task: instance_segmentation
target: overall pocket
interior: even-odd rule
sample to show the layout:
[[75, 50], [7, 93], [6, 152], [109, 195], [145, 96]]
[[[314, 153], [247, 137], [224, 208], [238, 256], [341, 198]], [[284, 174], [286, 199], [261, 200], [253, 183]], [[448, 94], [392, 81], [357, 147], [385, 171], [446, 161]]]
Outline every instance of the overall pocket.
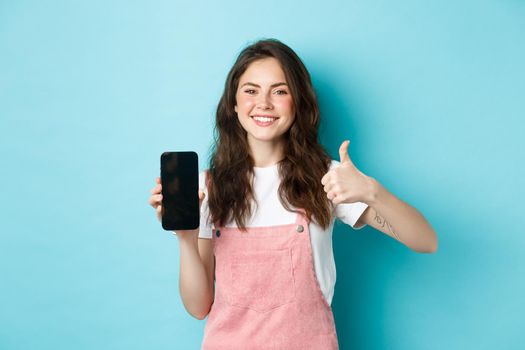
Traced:
[[292, 266], [292, 258], [290, 249], [285, 249], [281, 250], [272, 250], [252, 252], [232, 255], [231, 266], [232, 287], [231, 292], [231, 305], [238, 307], [248, 308], [258, 312], [267, 312], [271, 310], [293, 301], [295, 297], [295, 289]]

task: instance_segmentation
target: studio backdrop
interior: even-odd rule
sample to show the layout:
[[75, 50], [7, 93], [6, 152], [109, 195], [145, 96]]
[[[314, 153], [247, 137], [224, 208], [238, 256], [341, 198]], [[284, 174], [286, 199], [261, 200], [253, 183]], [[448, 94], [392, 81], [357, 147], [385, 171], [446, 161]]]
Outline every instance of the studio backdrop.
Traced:
[[293, 48], [309, 68], [322, 111], [321, 141], [335, 160], [342, 140], [351, 139], [349, 153], [357, 167], [422, 212], [439, 235], [439, 248], [435, 254], [420, 254], [368, 226], [360, 231], [337, 222], [333, 239], [338, 275], [333, 306], [341, 349], [385, 350], [524, 349], [523, 315], [525, 300], [524, 162], [525, 58], [525, 2], [520, 0], [466, 1], [240, 1], [5, 1], [0, 1], [0, 350], [35, 349], [199, 349], [205, 323], [190, 316], [183, 307], [178, 290], [179, 249], [177, 238], [161, 227], [147, 201], [159, 172], [161, 152], [191, 149], [199, 154], [200, 171], [207, 168], [213, 137], [214, 114], [227, 73], [241, 49], [259, 38], [277, 38]]

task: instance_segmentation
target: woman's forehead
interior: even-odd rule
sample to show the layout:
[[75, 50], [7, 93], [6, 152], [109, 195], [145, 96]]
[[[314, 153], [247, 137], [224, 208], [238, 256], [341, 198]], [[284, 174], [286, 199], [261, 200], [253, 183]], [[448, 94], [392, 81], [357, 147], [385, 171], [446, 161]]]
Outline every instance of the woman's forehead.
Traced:
[[280, 63], [274, 58], [267, 58], [258, 60], [251, 63], [246, 70], [240, 77], [240, 85], [244, 84], [248, 82], [258, 86], [266, 85], [268, 86], [279, 83], [286, 83], [286, 77], [284, 72], [281, 67]]

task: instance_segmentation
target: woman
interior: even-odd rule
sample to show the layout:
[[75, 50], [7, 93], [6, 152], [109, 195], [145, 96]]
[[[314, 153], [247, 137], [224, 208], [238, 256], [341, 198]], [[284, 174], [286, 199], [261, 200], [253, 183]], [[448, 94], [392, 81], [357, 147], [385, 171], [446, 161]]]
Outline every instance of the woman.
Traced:
[[[438, 239], [431, 226], [417, 210], [394, 196], [376, 180], [360, 172], [348, 156], [348, 141], [343, 142], [339, 150], [340, 162], [331, 159], [318, 141], [319, 109], [308, 71], [292, 49], [275, 39], [259, 41], [245, 48], [239, 55], [228, 75], [216, 115], [216, 140], [208, 171], [200, 173], [201, 224], [198, 230], [176, 232], [180, 245], [180, 291], [186, 310], [198, 319], [208, 316], [202, 349], [338, 349], [338, 344], [332, 311], [330, 307], [335, 283], [335, 267], [332, 249], [332, 231], [335, 217], [358, 229], [368, 224], [418, 252], [436, 252]], [[149, 199], [159, 218], [162, 214], [160, 178]]]

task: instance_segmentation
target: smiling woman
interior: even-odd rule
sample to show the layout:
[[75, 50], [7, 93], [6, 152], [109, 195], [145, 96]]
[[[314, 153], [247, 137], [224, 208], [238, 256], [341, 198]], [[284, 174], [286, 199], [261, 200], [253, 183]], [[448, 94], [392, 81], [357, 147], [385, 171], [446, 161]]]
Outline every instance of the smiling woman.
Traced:
[[[199, 320], [208, 316], [202, 349], [339, 349], [334, 319], [330, 305], [335, 285], [335, 266], [332, 248], [332, 232], [335, 218], [355, 228], [369, 225], [418, 251], [431, 252], [437, 248], [437, 238], [431, 227], [417, 210], [398, 199], [372, 178], [360, 172], [350, 159], [347, 141], [340, 147], [340, 162], [331, 159], [318, 140], [319, 109], [309, 73], [300, 59], [291, 48], [275, 39], [257, 41], [243, 50], [229, 73], [216, 115], [216, 140], [208, 171], [200, 174], [201, 220], [199, 230], [177, 232], [181, 250], [180, 292], [186, 309]], [[149, 202], [162, 213], [158, 198], [154, 197], [161, 190], [157, 185]]]
[[[237, 104], [235, 108], [239, 121], [247, 133], [247, 139], [251, 149], [263, 147], [269, 150], [268, 154], [276, 157], [281, 158], [283, 153], [281, 148], [283, 144], [282, 138], [293, 122], [295, 118], [294, 103], [287, 84], [285, 75], [278, 60], [270, 57], [252, 63], [241, 77], [236, 95]], [[255, 159], [255, 166], [262, 167], [275, 163], [281, 159], [271, 159], [265, 158], [263, 164], [256, 164], [263, 159]]]

